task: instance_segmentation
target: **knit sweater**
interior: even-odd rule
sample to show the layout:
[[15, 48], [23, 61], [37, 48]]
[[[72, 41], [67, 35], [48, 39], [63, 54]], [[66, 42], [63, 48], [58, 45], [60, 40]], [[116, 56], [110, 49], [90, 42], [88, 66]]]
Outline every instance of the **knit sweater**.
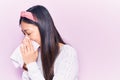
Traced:
[[[78, 66], [78, 57], [75, 49], [69, 45], [63, 45], [60, 49], [60, 53], [56, 59], [54, 65], [54, 75], [53, 80], [78, 80], [78, 74], [79, 76], [78, 71], [79, 73]], [[26, 66], [28, 70], [29, 71], [23, 71], [22, 78], [22, 80], [45, 80], [44, 76], [43, 75], [42, 64], [41, 60], [41, 56], [39, 53], [38, 60], [35, 62], [33, 62], [26, 65]]]

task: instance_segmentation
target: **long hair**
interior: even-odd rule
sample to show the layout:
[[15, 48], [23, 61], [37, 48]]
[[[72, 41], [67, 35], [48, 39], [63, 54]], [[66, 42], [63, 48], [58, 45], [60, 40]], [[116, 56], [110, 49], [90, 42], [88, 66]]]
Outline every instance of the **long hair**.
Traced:
[[35, 5], [37, 6], [34, 6], [30, 8], [27, 10], [25, 11], [31, 12], [33, 15], [37, 20], [37, 22], [35, 22], [31, 20], [24, 17], [20, 17], [19, 25], [23, 21], [27, 23], [32, 24], [37, 26], [39, 30], [41, 39], [41, 56], [43, 71], [44, 76], [45, 80], [52, 80], [54, 75], [54, 64], [55, 60], [59, 54], [59, 43], [61, 43], [65, 44], [65, 42], [63, 40], [55, 27], [54, 23], [51, 16], [50, 15], [48, 11], [45, 7], [40, 5]]

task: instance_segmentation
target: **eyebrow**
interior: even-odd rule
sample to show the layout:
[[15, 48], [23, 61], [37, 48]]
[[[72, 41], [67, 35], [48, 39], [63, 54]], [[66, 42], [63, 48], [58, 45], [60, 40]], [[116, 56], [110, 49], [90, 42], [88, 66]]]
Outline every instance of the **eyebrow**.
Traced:
[[24, 35], [26, 33], [28, 29], [24, 30], [20, 30], [23, 32]]
[[27, 30], [21, 30], [22, 32], [26, 32], [30, 29], [25, 29]]

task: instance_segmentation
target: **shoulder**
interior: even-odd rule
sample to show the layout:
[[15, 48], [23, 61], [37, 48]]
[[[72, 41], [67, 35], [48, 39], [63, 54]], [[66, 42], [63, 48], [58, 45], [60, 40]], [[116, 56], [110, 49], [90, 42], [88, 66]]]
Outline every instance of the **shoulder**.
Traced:
[[55, 62], [54, 66], [54, 70], [55, 76], [57, 76], [59, 80], [59, 78], [63, 78], [65, 80], [73, 80], [78, 77], [78, 73], [79, 69], [78, 68], [79, 66], [78, 65], [77, 52], [76, 51], [72, 46], [68, 45], [64, 45], [60, 48], [60, 52]]
[[61, 69], [66, 71], [66, 70], [70, 69], [75, 70], [72, 72], [76, 71], [77, 73], [78, 67], [78, 62], [79, 60], [77, 55], [78, 55], [76, 50], [74, 50], [76, 49], [69, 45], [64, 45], [60, 48], [60, 52], [57, 58], [56, 59], [54, 67], [55, 65], [55, 70], [56, 72], [58, 68], [59, 69], [61, 70]]
[[77, 56], [77, 52], [76, 52], [75, 48], [74, 48], [71, 46], [67, 44], [63, 45], [60, 49], [60, 55], [69, 56], [75, 56], [73, 57]]
[[59, 54], [56, 60], [57, 63], [58, 61], [58, 63], [62, 61], [69, 61], [67, 62], [72, 61], [70, 62], [74, 61], [73, 62], [78, 60], [78, 56], [76, 55], [78, 55], [76, 50], [74, 50], [76, 49], [71, 46], [67, 44], [66, 44], [64, 45], [60, 48]]

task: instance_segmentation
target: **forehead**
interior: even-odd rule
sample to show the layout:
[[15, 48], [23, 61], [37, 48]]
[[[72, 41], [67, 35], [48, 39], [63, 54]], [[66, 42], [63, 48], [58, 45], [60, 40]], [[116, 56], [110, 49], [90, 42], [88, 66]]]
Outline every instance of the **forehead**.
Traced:
[[21, 24], [21, 29], [23, 30], [27, 30], [25, 29], [29, 30], [33, 30], [37, 29], [37, 26], [33, 25], [34, 24], [29, 24], [25, 22], [22, 21]]

